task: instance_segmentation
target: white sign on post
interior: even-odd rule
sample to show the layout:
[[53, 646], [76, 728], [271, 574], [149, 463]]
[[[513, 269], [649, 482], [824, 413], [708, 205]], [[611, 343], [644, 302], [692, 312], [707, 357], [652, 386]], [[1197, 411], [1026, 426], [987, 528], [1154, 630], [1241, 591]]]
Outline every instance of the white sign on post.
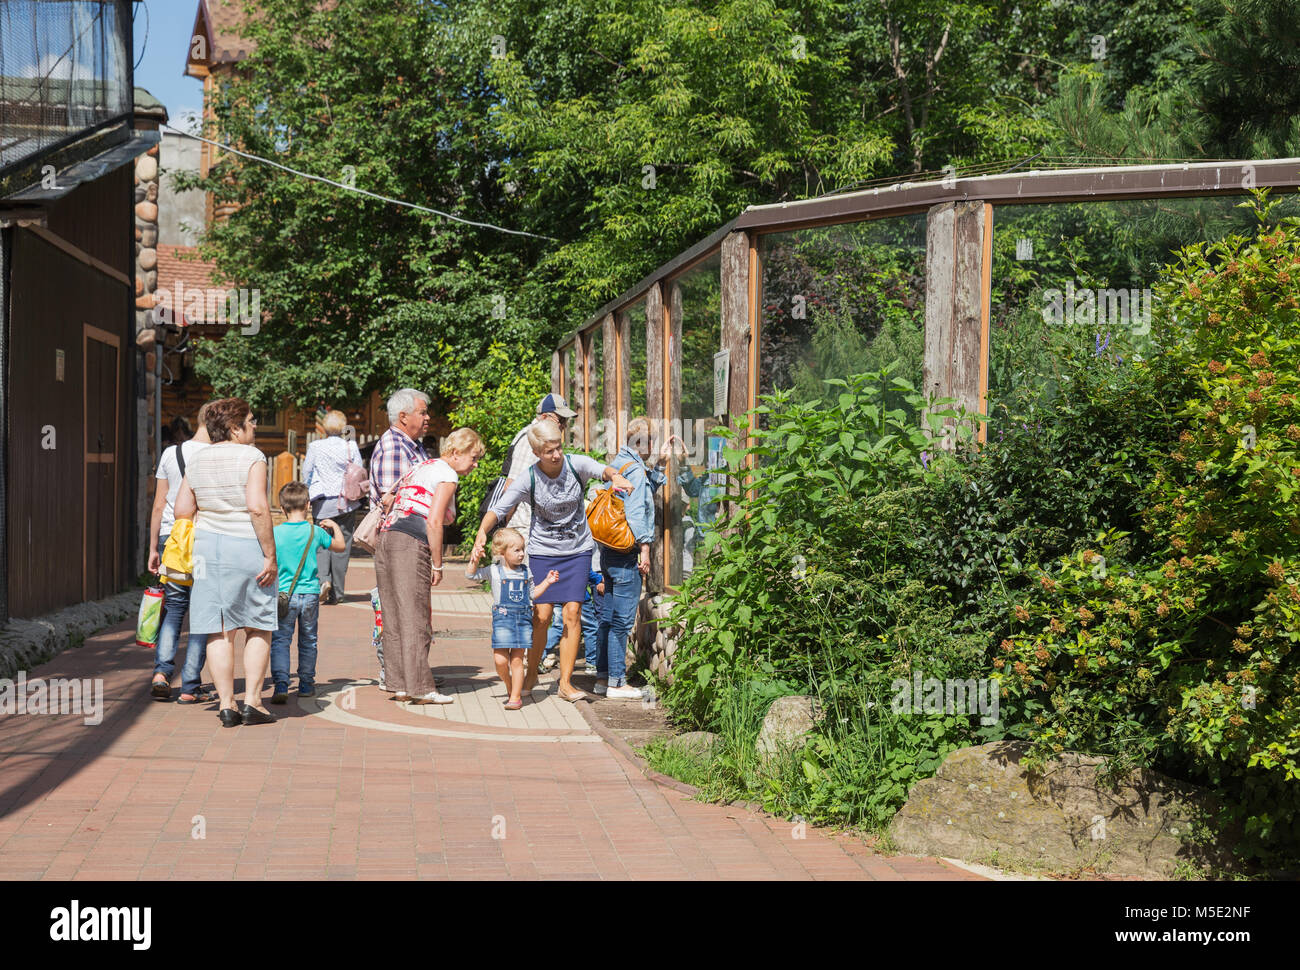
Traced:
[[715, 354], [713, 358], [713, 375], [714, 379], [713, 404], [713, 415], [720, 418], [726, 415], [728, 408], [729, 369], [729, 350], [724, 350]]

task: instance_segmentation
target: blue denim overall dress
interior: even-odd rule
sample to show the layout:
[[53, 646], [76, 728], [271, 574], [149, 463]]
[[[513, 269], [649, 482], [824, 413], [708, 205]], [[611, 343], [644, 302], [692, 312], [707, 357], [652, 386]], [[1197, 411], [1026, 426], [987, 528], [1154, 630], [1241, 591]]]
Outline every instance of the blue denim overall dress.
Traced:
[[532, 606], [529, 594], [529, 580], [522, 578], [508, 578], [505, 574], [504, 567], [497, 563], [500, 596], [492, 611], [492, 649], [529, 649], [532, 644]]

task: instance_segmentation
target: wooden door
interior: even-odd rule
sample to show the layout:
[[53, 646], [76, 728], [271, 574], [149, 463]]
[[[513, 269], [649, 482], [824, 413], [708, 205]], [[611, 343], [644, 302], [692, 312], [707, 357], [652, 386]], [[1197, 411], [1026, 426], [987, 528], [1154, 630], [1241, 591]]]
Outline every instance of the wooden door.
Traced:
[[83, 375], [85, 419], [84, 464], [85, 501], [83, 539], [83, 597], [88, 600], [100, 599], [114, 593], [121, 585], [117, 546], [119, 503], [117, 492], [117, 465], [120, 455], [118, 403], [118, 383], [120, 342], [118, 336], [84, 324]]

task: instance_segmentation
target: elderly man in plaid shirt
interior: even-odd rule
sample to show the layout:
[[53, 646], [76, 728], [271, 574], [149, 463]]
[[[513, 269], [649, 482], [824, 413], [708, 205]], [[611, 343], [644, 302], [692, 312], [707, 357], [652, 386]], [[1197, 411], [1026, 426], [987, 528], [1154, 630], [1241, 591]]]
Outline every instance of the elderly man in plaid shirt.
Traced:
[[[394, 393], [386, 404], [391, 426], [378, 441], [373, 451], [370, 462], [370, 490], [372, 503], [379, 503], [384, 495], [413, 467], [427, 460], [428, 456], [420, 442], [426, 431], [429, 423], [428, 409], [429, 397], [416, 389], [405, 388]], [[385, 587], [390, 585], [390, 570], [380, 568], [379, 553], [376, 549], [376, 574], [380, 607], [392, 598]], [[380, 669], [380, 690], [391, 692], [387, 685], [381, 636], [375, 643]]]

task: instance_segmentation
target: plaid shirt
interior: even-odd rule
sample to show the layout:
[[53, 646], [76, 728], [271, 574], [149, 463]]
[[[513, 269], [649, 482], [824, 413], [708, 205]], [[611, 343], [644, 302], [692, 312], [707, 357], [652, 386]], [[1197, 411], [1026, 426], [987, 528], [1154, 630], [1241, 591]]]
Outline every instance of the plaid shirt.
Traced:
[[424, 448], [399, 429], [393, 425], [381, 436], [372, 453], [370, 464], [370, 485], [372, 502], [377, 502], [412, 466], [429, 459]]

